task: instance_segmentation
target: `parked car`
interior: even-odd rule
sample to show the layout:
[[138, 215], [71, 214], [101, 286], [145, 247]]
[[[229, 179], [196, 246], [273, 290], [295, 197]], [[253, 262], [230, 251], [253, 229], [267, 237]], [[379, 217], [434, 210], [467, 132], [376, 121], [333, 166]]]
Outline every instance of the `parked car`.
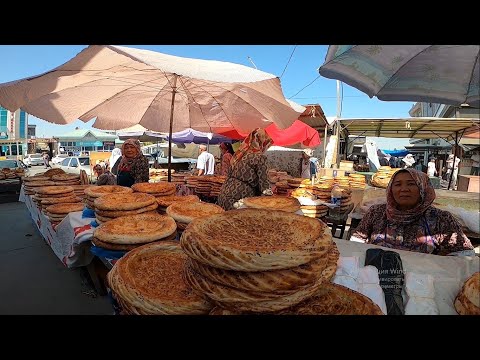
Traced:
[[24, 160], [25, 165], [29, 166], [38, 165], [44, 165], [44, 162], [42, 154], [27, 154]]
[[65, 159], [70, 156], [67, 154], [58, 154], [54, 157], [53, 157], [51, 161], [53, 165], [55, 165], [59, 164]]
[[81, 170], [85, 170], [86, 174], [90, 177], [92, 174], [90, 167], [90, 157], [67, 157], [60, 163], [56, 166], [62, 169], [67, 173], [75, 174], [79, 175]]

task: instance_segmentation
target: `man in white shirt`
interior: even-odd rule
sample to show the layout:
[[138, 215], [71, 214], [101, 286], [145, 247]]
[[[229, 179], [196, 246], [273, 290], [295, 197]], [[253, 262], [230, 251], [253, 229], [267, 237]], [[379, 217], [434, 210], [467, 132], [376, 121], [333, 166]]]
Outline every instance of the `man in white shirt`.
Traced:
[[198, 174], [199, 176], [206, 175], [214, 175], [215, 159], [213, 155], [211, 153], [207, 152], [207, 146], [202, 144], [203, 145], [199, 145], [199, 155], [197, 161], [197, 169], [199, 170]]
[[427, 173], [429, 177], [434, 177], [437, 173], [435, 161], [436, 159], [433, 157], [432, 157], [429, 162], [428, 165]]

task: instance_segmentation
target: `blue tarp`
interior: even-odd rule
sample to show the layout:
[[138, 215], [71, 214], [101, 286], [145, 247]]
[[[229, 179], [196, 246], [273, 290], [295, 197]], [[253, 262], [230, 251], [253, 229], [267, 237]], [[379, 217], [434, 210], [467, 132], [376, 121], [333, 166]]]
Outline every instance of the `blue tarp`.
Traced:
[[386, 154], [396, 157], [403, 157], [410, 153], [409, 152], [408, 150], [380, 150]]
[[186, 130], [175, 133], [172, 134], [172, 141], [176, 143], [190, 143], [192, 142], [196, 144], [218, 144], [224, 142], [231, 143], [232, 139], [226, 137], [221, 135], [216, 134], [212, 134], [212, 139], [209, 140], [208, 133], [205, 133], [191, 129], [186, 129]]

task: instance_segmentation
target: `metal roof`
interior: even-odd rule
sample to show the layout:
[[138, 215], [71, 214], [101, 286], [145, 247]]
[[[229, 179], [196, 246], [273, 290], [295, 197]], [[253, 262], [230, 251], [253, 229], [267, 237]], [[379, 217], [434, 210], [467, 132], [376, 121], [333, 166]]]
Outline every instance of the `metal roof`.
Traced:
[[335, 119], [340, 122], [343, 129], [347, 130], [349, 135], [376, 137], [397, 138], [420, 138], [424, 139], [437, 138], [442, 138], [450, 140], [454, 139], [457, 131], [459, 136], [478, 132], [480, 125], [479, 119], [467, 118], [448, 118], [426, 117], [415, 117], [411, 118], [367, 118]]

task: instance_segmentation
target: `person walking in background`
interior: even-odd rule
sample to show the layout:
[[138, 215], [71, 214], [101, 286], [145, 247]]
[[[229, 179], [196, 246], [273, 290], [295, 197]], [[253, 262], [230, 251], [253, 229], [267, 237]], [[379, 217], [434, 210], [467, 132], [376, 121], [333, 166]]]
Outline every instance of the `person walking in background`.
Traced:
[[203, 144], [199, 146], [199, 155], [197, 161], [198, 176], [207, 175], [214, 175], [215, 163], [215, 159], [213, 155], [211, 153], [207, 152], [207, 146]]
[[436, 165], [435, 163], [436, 159], [433, 157], [431, 157], [429, 162], [428, 165], [427, 174], [429, 177], [433, 177], [437, 175], [438, 173], [436, 169]]
[[50, 167], [51, 169], [50, 163], [49, 165], [50, 159], [50, 157], [47, 152], [44, 152], [43, 155], [43, 157], [45, 168], [46, 169]]
[[272, 144], [273, 141], [264, 129], [254, 129], [242, 143], [240, 147], [235, 153], [231, 161], [231, 169], [224, 184], [222, 185], [218, 199], [217, 204], [226, 210], [230, 210], [234, 209], [234, 203], [243, 198], [264, 195], [272, 195], [272, 193], [267, 175], [267, 160], [265, 153]]
[[[447, 165], [446, 180], [450, 182], [450, 175], [452, 178], [450, 189], [454, 190], [455, 188], [456, 190], [456, 185], [458, 174], [458, 167], [461, 160], [453, 154], [450, 154], [446, 162]], [[454, 162], [454, 157], [455, 157], [455, 165]]]
[[300, 165], [300, 169], [301, 177], [303, 178], [310, 179], [311, 177], [316, 175], [318, 159], [315, 157], [313, 157], [313, 150], [311, 149], [304, 149], [301, 156]]
[[234, 151], [232, 145], [229, 143], [222, 142], [219, 147], [220, 147], [221, 153], [222, 154], [221, 159], [221, 170], [220, 175], [225, 176], [227, 176], [230, 169], [230, 163], [233, 156], [234, 155]]
[[479, 152], [477, 149], [471, 157], [472, 162], [472, 166], [470, 175], [474, 175], [479, 176], [480, 174], [480, 157]]
[[415, 168], [415, 170], [422, 172], [423, 172], [423, 159], [419, 159], [418, 163], [416, 164], [414, 168]]

